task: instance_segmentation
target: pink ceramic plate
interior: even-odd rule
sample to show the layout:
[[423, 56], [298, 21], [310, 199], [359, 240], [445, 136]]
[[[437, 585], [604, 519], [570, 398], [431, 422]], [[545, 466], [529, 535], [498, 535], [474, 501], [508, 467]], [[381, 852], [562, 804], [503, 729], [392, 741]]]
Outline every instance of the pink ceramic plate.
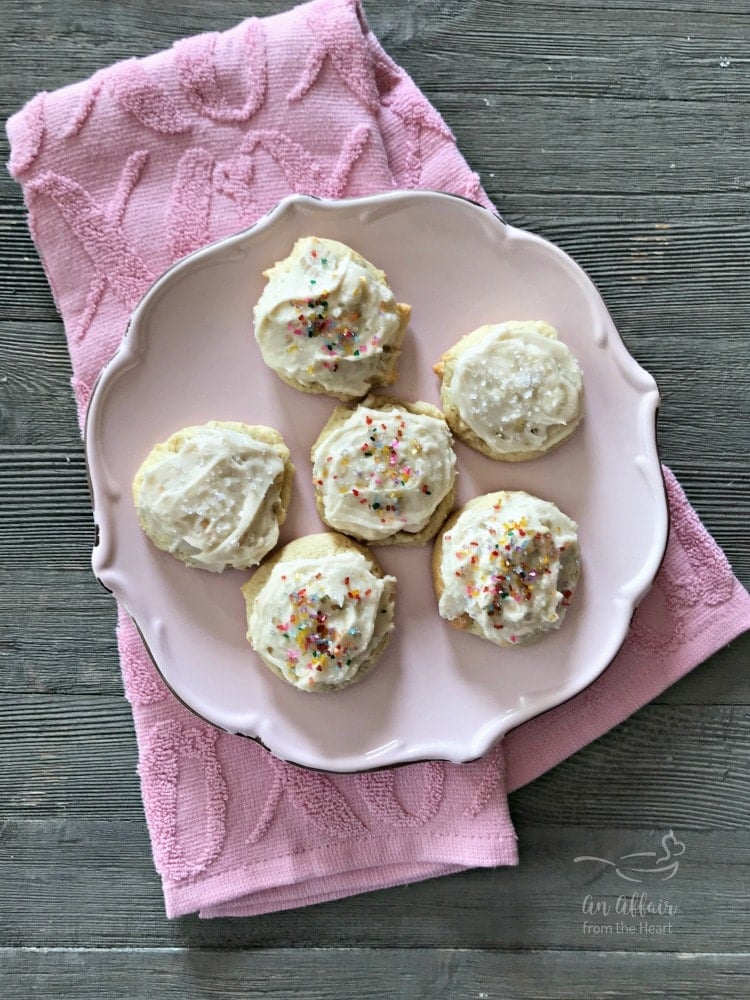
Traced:
[[[158, 280], [136, 309], [120, 350], [103, 374], [89, 409], [86, 444], [99, 538], [92, 558], [95, 573], [133, 615], [166, 682], [191, 709], [225, 730], [258, 738], [279, 757], [318, 769], [353, 771], [430, 758], [466, 761], [484, 753], [507, 730], [577, 694], [605, 669], [624, 640], [634, 607], [648, 589], [660, 563], [667, 539], [667, 508], [655, 442], [658, 388], [627, 352], [594, 285], [572, 260], [545, 240], [506, 225], [485, 209], [453, 196], [426, 192], [396, 192], [362, 199], [326, 202], [298, 195], [285, 200], [253, 228], [192, 254]], [[439, 404], [439, 385], [431, 366], [449, 345], [478, 325], [510, 319], [541, 318], [554, 325], [583, 365], [587, 417], [571, 440], [546, 457], [528, 463], [498, 464], [458, 443], [458, 502], [499, 489], [522, 489], [552, 500], [579, 523], [583, 577], [563, 627], [531, 647], [505, 650], [450, 628], [437, 614], [430, 573], [430, 549], [376, 548], [382, 568], [398, 578], [397, 629], [379, 665], [364, 682], [335, 695], [306, 695], [281, 682], [261, 664], [245, 640], [244, 601], [239, 588], [248, 575], [233, 571], [217, 575], [189, 568], [153, 547], [139, 529], [129, 491], [133, 475], [153, 444], [183, 426], [215, 419], [267, 424], [279, 429], [291, 447], [296, 470], [294, 499], [280, 540], [323, 530], [314, 507], [308, 450], [336, 402], [290, 389], [263, 365], [252, 331], [252, 309], [265, 283], [260, 272], [287, 254], [296, 238], [307, 233], [347, 242], [386, 271], [398, 300], [412, 304], [412, 323], [400, 363], [400, 378], [388, 394]]]

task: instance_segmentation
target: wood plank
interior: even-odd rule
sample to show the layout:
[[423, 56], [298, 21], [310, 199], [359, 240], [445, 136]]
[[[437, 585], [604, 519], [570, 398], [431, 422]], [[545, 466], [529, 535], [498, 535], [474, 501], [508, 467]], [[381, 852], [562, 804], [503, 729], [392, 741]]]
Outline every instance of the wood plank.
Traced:
[[[705, 311], [740, 327], [750, 299], [742, 263], [750, 250], [747, 194], [705, 194], [687, 207], [670, 194], [578, 193], [572, 200], [564, 194], [509, 191], [505, 169], [487, 169], [489, 154], [469, 161], [482, 172], [486, 188], [508, 221], [552, 240], [573, 256], [599, 286], [610, 308], [649, 324], [653, 322], [655, 308], [667, 329], [674, 320], [687, 337], [695, 330], [697, 314], [705, 324]], [[0, 275], [0, 316], [22, 322], [55, 321], [57, 316], [45, 276], [32, 243], [19, 204], [20, 192], [14, 189], [0, 204], [0, 256], [13, 263]], [[4, 328], [3, 339], [14, 336], [12, 327]], [[13, 215], [12, 223], [1, 221]]]
[[628, 954], [611, 954], [521, 951], [513, 953], [443, 949], [426, 952], [362, 948], [318, 952], [275, 948], [249, 953], [182, 950], [135, 953], [123, 950], [103, 952], [85, 950], [32, 952], [16, 949], [3, 952], [1, 979], [25, 996], [115, 999], [141, 996], [158, 987], [159, 997], [237, 998], [273, 996], [277, 1000], [294, 1000], [301, 995], [313, 1000], [344, 997], [395, 1000], [403, 997], [453, 1000], [498, 997], [546, 1000], [584, 996], [588, 998], [673, 998], [681, 1000], [742, 1000], [750, 983], [746, 957], [715, 954], [641, 956], [635, 964]]
[[[113, 598], [94, 578], [89, 561], [90, 547], [82, 548], [75, 560], [58, 559], [55, 566], [27, 572], [0, 570], [0, 614], [4, 620], [0, 638], [0, 691], [27, 694], [54, 694], [121, 695], [122, 685], [115, 638], [116, 608]], [[40, 560], [45, 559], [40, 549]]]
[[[123, 697], [21, 695], [0, 697], [0, 717], [3, 721], [0, 737], [0, 785], [3, 789], [3, 817], [8, 818], [21, 814], [38, 816], [67, 813], [112, 816], [138, 816], [142, 811], [136, 774], [137, 754], [129, 706]], [[75, 665], [68, 660], [69, 670]]]
[[[616, 823], [626, 825], [634, 801], [650, 810], [651, 821], [667, 826], [696, 826], [725, 829], [747, 824], [750, 799], [750, 745], [742, 743], [747, 737], [721, 739], [723, 719], [743, 729], [750, 724], [750, 714], [746, 707], [706, 708], [650, 704], [608, 733], [513, 795], [514, 816], [518, 821]], [[706, 752], [694, 753], [700, 744]]]
[[[516, 15], [507, 20], [500, 47], [496, 28], [489, 23], [491, 4], [485, 4], [450, 23], [437, 24], [402, 42], [399, 34], [402, 24], [381, 39], [403, 66], [423, 75], [425, 89], [440, 95], [447, 88], [485, 106], [486, 113], [502, 112], [508, 94], [532, 99], [559, 98], [578, 100], [663, 102], [742, 104], [750, 98], [750, 84], [743, 68], [750, 46], [746, 33], [738, 35], [738, 17], [718, 17], [700, 26], [686, 18], [678, 27], [672, 13], [650, 8], [647, 33], [632, 30], [632, 11], [601, 19], [598, 11], [567, 10], [556, 26], [547, 19], [539, 24], [539, 12], [519, 4]], [[451, 46], [449, 36], [460, 32], [461, 46]], [[487, 67], [493, 65], [492, 77], [488, 80]]]
[[[502, 183], [508, 191], [538, 193], [554, 190], [559, 194], [629, 192], [670, 193], [677, 189], [686, 193], [745, 191], [743, 146], [745, 130], [743, 112], [739, 107], [679, 102], [622, 101], [613, 99], [607, 103], [606, 114], [597, 102], [571, 101], [553, 96], [534, 100], [534, 113], [530, 115], [528, 98], [504, 94], [491, 114], [478, 96], [474, 106], [459, 92], [426, 88], [427, 96], [436, 104], [456, 135], [463, 154], [474, 166], [489, 162], [502, 173]], [[642, 135], [660, 136], [658, 143], [646, 147]], [[721, 155], [696, 155], [696, 150], [706, 150], [721, 148]], [[582, 165], [578, 171], [571, 170], [570, 163]]]
[[[739, 296], [718, 296], [708, 277], [714, 269], [723, 269], [723, 258], [698, 260], [693, 252], [694, 271], [681, 269], [679, 262], [663, 282], [636, 288], [633, 282], [615, 283], [596, 271], [604, 264], [584, 261], [601, 288], [630, 351], [661, 383], [663, 402], [659, 422], [666, 461], [674, 463], [693, 458], [718, 418], [731, 406], [737, 415], [733, 436], [724, 438], [718, 460], [737, 459], [744, 474], [750, 437], [750, 370], [735, 363], [744, 355], [746, 346], [743, 319], [750, 302], [742, 299], [747, 286], [737, 271], [730, 292], [736, 287]], [[10, 446], [42, 445], [49, 442], [54, 430], [62, 431], [55, 443], [80, 444], [68, 383], [70, 370], [58, 325], [5, 323], [1, 325], [0, 365], [5, 381], [0, 384], [0, 425]], [[51, 406], [39, 406], [39, 396], [52, 393]], [[705, 295], [702, 306], [695, 300], [702, 281]], [[740, 500], [748, 495], [742, 483]], [[733, 370], [733, 378], [727, 381], [726, 370]], [[612, 262], [614, 272], [624, 268]], [[658, 326], [654, 326], [654, 314], [659, 316]], [[612, 243], [615, 257], [619, 246]]]
[[[32, 552], [43, 553], [47, 562], [83, 567], [88, 566], [94, 531], [82, 456], [61, 455], [43, 458], [36, 467], [0, 450], [0, 498], [5, 490], [6, 499], [1, 508], [7, 526], [0, 545], [0, 552], [5, 560], [15, 557], [29, 557]], [[748, 544], [748, 525], [750, 521], [750, 499], [747, 488], [747, 466], [740, 456], [723, 468], [709, 466], [704, 470], [683, 463], [677, 447], [665, 447], [662, 434], [661, 458], [672, 467], [708, 529], [723, 548], [740, 580], [745, 584], [750, 580], [750, 548]], [[23, 587], [24, 567], [22, 563], [18, 568], [19, 586]], [[704, 442], [711, 435], [711, 422], [704, 425]], [[13, 482], [9, 468], [14, 463], [19, 477]], [[701, 445], [700, 436], [696, 434], [696, 444]], [[12, 592], [7, 599], [15, 604]], [[689, 451], [687, 443], [682, 450]]]
[[[505, 0], [436, 5], [411, 5], [400, 9], [385, 0], [367, 0], [367, 21], [393, 57], [414, 72], [420, 67], [427, 80], [437, 78], [487, 92], [496, 78], [505, 88], [524, 93], [564, 92], [579, 97], [606, 96], [612, 92], [627, 96], [656, 95], [666, 100], [674, 96], [723, 101], [731, 94], [747, 95], [747, 77], [740, 70], [749, 43], [738, 18], [747, 12], [741, 0], [728, 0], [703, 11], [673, 0], [656, 8], [646, 1], [613, 3], [510, 4]], [[116, 18], [92, 0], [78, 0], [75, 7], [84, 31], [71, 32], [69, 11], [50, 3], [44, 7], [44, 35], [39, 35], [39, 13], [13, 2], [13, 64], [1, 74], [5, 102], [17, 105], [39, 86], [39, 64], [45, 65], [44, 88], [54, 89], [119, 59], [154, 52], [186, 34], [228, 29], [249, 15], [248, 8], [237, 0], [228, 0], [215, 10], [193, 0], [182, 3], [178, 19], [155, 8], [145, 11], [126, 4], [117, 5]], [[256, 0], [251, 14], [259, 16], [278, 13], [281, 5], [273, 0]], [[488, 77], [488, 60], [496, 71]], [[503, 25], [500, 39], [496, 25]]]
[[[46, 278], [28, 229], [20, 188], [9, 178], [3, 178], [0, 182], [0, 189], [4, 195], [0, 200], [0, 264], [0, 314], [2, 318], [16, 318], [25, 322], [36, 320], [56, 321], [58, 316]], [[8, 153], [7, 142], [1, 154], [7, 160]]]
[[[483, 948], [506, 951], [541, 948], [641, 953], [700, 951], [709, 932], [713, 949], [727, 954], [746, 951], [750, 904], [744, 890], [749, 874], [745, 831], [698, 831], [676, 826], [674, 832], [687, 849], [672, 880], [639, 886], [619, 879], [603, 864], [574, 861], [583, 855], [615, 860], [628, 852], [658, 849], [666, 829], [574, 826], [564, 828], [518, 823], [521, 864], [515, 869], [474, 870], [305, 908], [245, 919], [200, 920], [196, 915], [169, 922], [164, 915], [158, 876], [154, 873], [144, 821], [65, 819], [6, 821], [0, 829], [0, 847], [4, 876], [4, 903], [0, 934], [0, 946], [117, 948], [206, 947], [227, 950], [280, 946], [296, 948], [387, 947], [396, 939], [402, 948], [436, 948], [449, 941], [456, 948]], [[661, 903], [671, 927], [659, 935], [641, 924], [637, 913], [644, 890], [645, 902]], [[636, 912], [634, 932], [613, 925]], [[594, 919], [583, 910], [605, 906], [611, 911]], [[647, 808], [633, 805], [636, 820], [647, 819]], [[613, 927], [612, 931], [584, 929], [584, 923]]]
[[[625, 724], [510, 798], [523, 854], [520, 869], [471, 872], [315, 907], [246, 920], [165, 920], [140, 802], [132, 721], [121, 691], [113, 632], [114, 604], [90, 576], [91, 516], [61, 326], [28, 232], [19, 188], [0, 175], [0, 309], [0, 340], [0, 778], [0, 860], [4, 878], [0, 925], [0, 996], [251, 996], [604, 997], [744, 998], [750, 994], [747, 828], [750, 634], [736, 641]], [[744, 582], [750, 583], [750, 371], [745, 363], [750, 295], [746, 120], [750, 95], [747, 0], [542, 0], [396, 4], [391, 0], [365, 0], [368, 19], [387, 49], [436, 103], [507, 220], [552, 238], [577, 259], [596, 280], [629, 348], [663, 385], [660, 446]], [[73, 0], [67, 5], [6, 0], [6, 43], [0, 71], [0, 110], [7, 115], [38, 90], [70, 83], [117, 59], [159, 50], [180, 36], [230, 27], [249, 15], [283, 10], [280, 0], [225, 0], [220, 10], [192, 0], [173, 6]], [[583, 930], [585, 894], [614, 904], [621, 887], [607, 867], [574, 863], [580, 853], [609, 858], [653, 847], [671, 825], [687, 847], [678, 875], [654, 891], [679, 907], [668, 935]]]
[[739, 638], [716, 654], [654, 700], [659, 703], [677, 705], [723, 704], [750, 705], [750, 673], [747, 668], [750, 661], [750, 633]]
[[[89, 566], [89, 551], [82, 542], [80, 551], [68, 561], [58, 556], [41, 569], [0, 571], [1, 608], [5, 621], [0, 641], [0, 693], [32, 694], [120, 695], [121, 683], [115, 640], [116, 611], [113, 599], [95, 580]], [[685, 678], [662, 694], [658, 700], [661, 704], [726, 706], [750, 704], [750, 678], [746, 667], [750, 656], [750, 633], [721, 650]], [[71, 667], [70, 656], [75, 650], [75, 664]]]
[[[40, 321], [54, 322], [59, 320], [51, 292], [28, 227], [27, 216], [20, 187], [3, 172], [0, 176], [0, 279], [0, 316], [1, 320], [16, 319], [25, 323]], [[8, 141], [4, 138], [0, 142], [0, 151], [6, 163], [9, 155]]]
[[570, 997], [603, 998], [673, 998], [677, 1000], [745, 1000], [750, 983], [747, 957], [716, 954], [633, 956], [621, 953], [606, 955], [587, 952], [525, 951], [498, 954], [492, 951], [462, 951], [444, 948], [428, 952], [361, 948], [321, 952], [274, 948], [261, 951], [231, 953], [182, 949], [163, 951], [134, 952], [123, 949], [104, 952], [88, 950], [38, 951], [11, 949], [1, 952], [0, 980], [13, 996], [115, 1000], [151, 995], [157, 989], [159, 997], [198, 1000], [220, 996], [229, 1000], [272, 996], [277, 1000], [337, 1000], [341, 997], [380, 1000], [398, 1000], [403, 997], [442, 1000], [497, 998], [536, 1000], [565, 1000]]
[[[628, 825], [635, 801], [654, 823], [667, 826], [685, 825], [693, 829], [735, 829], [747, 824], [750, 794], [750, 712], [745, 706], [703, 706], [652, 704], [514, 796], [514, 817], [521, 821], [564, 825], [587, 824]], [[4, 790], [4, 815], [8, 818], [51, 817], [134, 818], [142, 811], [135, 775], [135, 743], [128, 706], [122, 698], [111, 696], [0, 695], [0, 716], [4, 721], [0, 737], [0, 782]]]
[[[114, 599], [94, 580], [89, 561], [91, 534], [89, 526], [71, 535], [68, 555], [60, 550], [60, 541], [55, 548], [38, 546], [46, 564], [39, 568], [35, 561], [26, 568], [0, 569], [0, 612], [5, 620], [0, 638], [0, 693], [35, 694], [120, 695], [121, 681], [114, 634], [116, 615]], [[725, 706], [750, 704], [750, 678], [747, 667], [750, 656], [750, 632], [725, 648], [659, 697], [660, 704]]]

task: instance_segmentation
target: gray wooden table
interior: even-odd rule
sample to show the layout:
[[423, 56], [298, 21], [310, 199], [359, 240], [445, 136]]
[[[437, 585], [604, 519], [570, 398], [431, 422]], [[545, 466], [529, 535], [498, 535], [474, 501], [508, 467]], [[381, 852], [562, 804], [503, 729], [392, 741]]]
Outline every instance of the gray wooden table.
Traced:
[[[6, 175], [0, 178], [0, 505], [2, 510], [0, 616], [0, 994], [4, 997], [573, 997], [747, 997], [750, 993], [748, 857], [749, 636], [735, 642], [614, 731], [511, 798], [523, 858], [519, 869], [472, 872], [292, 912], [241, 920], [165, 920], [139, 797], [133, 730], [122, 692], [113, 633], [114, 605], [89, 572], [92, 523], [62, 327], [25, 224], [20, 190]], [[664, 396], [659, 426], [661, 451], [746, 586], [750, 581], [749, 222], [750, 21], [747, 0], [535, 0], [464, 2], [369, 0], [366, 14], [384, 45], [442, 112], [505, 218], [560, 243], [593, 275], [632, 353], [658, 379]], [[40, 89], [52, 90], [122, 58], [158, 50], [182, 35], [229, 27], [245, 17], [283, 9], [270, 0], [153, 5], [145, 0], [3, 0], [0, 102], [4, 118]], [[585, 930], [583, 912], [592, 874], [572, 861], [581, 853], [610, 857], [652, 848], [670, 827], [687, 847], [678, 875], [662, 893], [677, 910], [664, 933]]]

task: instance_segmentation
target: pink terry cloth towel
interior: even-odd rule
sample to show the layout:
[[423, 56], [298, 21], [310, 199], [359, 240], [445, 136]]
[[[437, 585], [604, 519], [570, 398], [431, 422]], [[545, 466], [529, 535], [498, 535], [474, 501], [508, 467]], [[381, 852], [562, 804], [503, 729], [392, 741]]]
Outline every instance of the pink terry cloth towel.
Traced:
[[[315, 0], [285, 13], [177, 42], [169, 51], [116, 64], [81, 83], [35, 97], [7, 123], [12, 151], [9, 169], [23, 187], [31, 229], [64, 322], [74, 369], [73, 385], [82, 421], [97, 375], [119, 345], [131, 311], [155, 277], [186, 253], [251, 224], [291, 191], [335, 198], [409, 187], [453, 192], [492, 207], [441, 117], [375, 39], [356, 0]], [[328, 775], [281, 763], [251, 741], [217, 731], [188, 712], [163, 685], [127, 615], [121, 614], [118, 635], [125, 691], [134, 711], [145, 810], [169, 917], [197, 911], [204, 916], [260, 914], [476, 867], [517, 864], [517, 849], [505, 793], [521, 786], [615, 725], [750, 626], [750, 599], [667, 470], [672, 530], [665, 561], [620, 653], [599, 679], [579, 696], [516, 729], [485, 758], [469, 764], [424, 763], [359, 775]]]

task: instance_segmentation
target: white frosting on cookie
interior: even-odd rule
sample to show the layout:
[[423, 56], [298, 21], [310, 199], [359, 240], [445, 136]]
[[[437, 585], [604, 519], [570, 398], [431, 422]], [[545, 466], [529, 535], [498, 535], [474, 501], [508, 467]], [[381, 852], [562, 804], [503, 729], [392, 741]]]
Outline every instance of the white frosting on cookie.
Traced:
[[577, 361], [567, 346], [557, 339], [556, 331], [545, 323], [532, 321], [506, 323], [486, 328], [486, 333], [457, 353], [451, 383], [450, 393], [461, 420], [499, 456], [517, 452], [547, 450], [568, 436], [580, 417], [582, 398], [582, 375]]
[[579, 576], [580, 558], [576, 524], [553, 504], [519, 491], [491, 495], [494, 503], [465, 508], [443, 537], [439, 571], [443, 589], [439, 602], [439, 614], [448, 621], [467, 615], [488, 640], [500, 645], [522, 644], [561, 624]]
[[385, 281], [385, 276], [348, 247], [338, 242], [307, 237], [297, 241], [289, 257], [278, 263], [267, 272], [268, 282], [254, 310], [255, 333], [264, 361], [283, 377], [301, 385], [352, 398], [366, 394], [387, 361], [383, 356], [384, 350], [399, 344], [402, 321], [394, 295]]
[[278, 562], [257, 595], [248, 619], [247, 637], [251, 645], [281, 672], [286, 680], [300, 689], [310, 690], [320, 685], [337, 686], [350, 682], [369, 661], [385, 635], [392, 630], [396, 579], [391, 576], [380, 578], [373, 573], [364, 556], [357, 551], [344, 551], [332, 557], [306, 558]]
[[393, 405], [378, 410], [364, 404], [357, 407], [346, 421], [324, 436], [313, 452], [313, 481], [322, 501], [326, 523], [336, 529], [370, 541], [384, 539], [401, 531], [417, 533], [427, 525], [435, 510], [454, 486], [456, 456], [452, 449], [450, 431], [443, 418], [422, 414], [415, 414]]
[[246, 568], [257, 564], [277, 542], [279, 531], [277, 509], [284, 463], [276, 448], [234, 428], [212, 422], [189, 430], [177, 449], [161, 448], [144, 463], [137, 498], [137, 510], [141, 525], [160, 547], [193, 566], [217, 572], [227, 567]]

